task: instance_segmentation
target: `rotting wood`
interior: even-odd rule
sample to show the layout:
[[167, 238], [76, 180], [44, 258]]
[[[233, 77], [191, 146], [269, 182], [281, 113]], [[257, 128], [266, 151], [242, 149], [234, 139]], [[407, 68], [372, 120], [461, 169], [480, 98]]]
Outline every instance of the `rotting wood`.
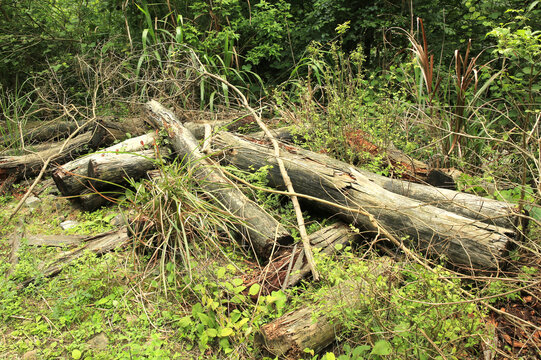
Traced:
[[[299, 193], [370, 213], [382, 227], [404, 238], [409, 245], [436, 256], [445, 256], [452, 264], [470, 269], [495, 269], [504, 264], [508, 245], [515, 234], [512, 230], [487, 224], [387, 191], [373, 182], [349, 165], [327, 157], [325, 162], [318, 161], [322, 155], [311, 157], [308, 151], [296, 153], [297, 149], [289, 146], [284, 148], [281, 156]], [[273, 150], [267, 146], [254, 143], [228, 133], [217, 134], [214, 142], [217, 146], [230, 147], [230, 151], [225, 151], [222, 155], [227, 161], [243, 170], [254, 171], [263, 166], [272, 165], [276, 166]], [[354, 211], [346, 212], [330, 205], [308, 200], [311, 207], [334, 214], [342, 219], [376, 231], [369, 217]], [[272, 167], [269, 171], [269, 180], [271, 185], [281, 189], [285, 188], [280, 172]]]
[[86, 147], [95, 148], [101, 144], [104, 136], [98, 131], [88, 132], [76, 136], [69, 140], [67, 145], [62, 142], [51, 144], [50, 148], [36, 153], [18, 156], [4, 156], [0, 157], [0, 181], [15, 173], [17, 180], [27, 177], [32, 177], [38, 174], [41, 170], [45, 161], [50, 158], [49, 164], [56, 163], [63, 163], [74, 157]]
[[[302, 248], [290, 249], [284, 249], [275, 255], [272, 262], [268, 263], [265, 267], [251, 275], [249, 280], [245, 281], [245, 285], [248, 287], [255, 283], [261, 284], [265, 294], [270, 293], [271, 291], [288, 288], [297, 285], [304, 278], [310, 274], [310, 269], [308, 265]], [[337, 251], [337, 246], [360, 241], [361, 236], [350, 228], [347, 224], [337, 223], [326, 227], [309, 235], [310, 242], [312, 247], [320, 249], [320, 253], [331, 254]]]
[[180, 158], [194, 168], [195, 174], [201, 181], [201, 186], [216, 199], [217, 203], [232, 214], [239, 217], [242, 223], [240, 229], [252, 246], [257, 255], [263, 258], [267, 258], [275, 244], [286, 244], [292, 241], [291, 236], [281, 224], [254, 202], [250, 200], [224, 176], [211, 160], [200, 152], [198, 142], [188, 130], [183, 126], [175, 115], [153, 99], [146, 104], [150, 120], [155, 127], [167, 129], [173, 149]]
[[31, 235], [26, 237], [27, 241], [27, 245], [32, 246], [55, 247], [63, 247], [67, 246], [72, 247], [72, 246], [81, 245], [83, 241], [88, 236], [78, 235], [43, 235]]
[[[396, 179], [391, 179], [362, 169], [356, 168], [357, 171], [379, 186], [391, 192], [411, 198], [466, 217], [493, 225], [510, 229], [514, 229], [514, 225], [517, 221], [519, 214], [516, 204], [486, 198], [470, 194], [447, 189], [438, 188], [413, 182]], [[326, 155], [295, 147], [288, 147], [301, 157], [305, 157], [322, 164], [327, 165], [340, 171], [347, 173], [352, 165], [337, 160]]]
[[384, 290], [382, 285], [376, 285], [376, 279], [384, 277], [389, 287], [398, 277], [398, 269], [389, 258], [384, 257], [369, 264], [365, 274], [362, 278], [343, 282], [329, 289], [324, 297], [315, 304], [290, 312], [261, 327], [255, 338], [256, 347], [263, 348], [275, 356], [290, 359], [300, 359], [304, 354], [303, 350], [307, 348], [312, 349], [317, 353], [333, 342], [344, 329], [344, 317], [341, 312], [363, 311], [373, 299], [382, 296], [380, 292]]
[[[107, 232], [81, 240], [86, 244], [79, 248], [61, 253], [54, 261], [41, 271], [40, 277], [51, 277], [56, 275], [72, 262], [82, 256], [85, 252], [89, 251], [99, 256], [118, 248], [125, 246], [129, 243], [130, 239], [128, 236], [126, 227], [123, 227], [117, 230]], [[31, 277], [23, 281], [18, 288], [22, 288], [35, 281], [37, 277]]]
[[136, 152], [154, 144], [157, 138], [156, 132], [151, 132], [140, 136], [129, 139], [95, 153], [81, 157], [56, 168], [52, 175], [56, 185], [63, 196], [72, 196], [81, 194], [86, 189], [92, 189], [89, 185], [89, 176], [88, 172], [89, 166], [89, 162], [93, 160], [97, 163], [101, 161], [106, 161], [113, 158], [127, 158], [132, 160], [133, 155], [125, 154], [131, 152]]

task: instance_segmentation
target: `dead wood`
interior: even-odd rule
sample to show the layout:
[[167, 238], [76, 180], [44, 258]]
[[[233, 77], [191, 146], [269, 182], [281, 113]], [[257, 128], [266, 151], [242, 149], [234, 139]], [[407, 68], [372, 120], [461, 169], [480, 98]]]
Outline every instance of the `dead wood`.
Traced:
[[81, 245], [86, 236], [78, 235], [31, 235], [27, 237], [27, 244], [30, 246], [58, 247], [63, 247], [67, 246], [71, 247], [74, 246]]
[[256, 346], [265, 349], [275, 356], [290, 359], [300, 359], [304, 354], [303, 350], [307, 348], [312, 349], [317, 353], [333, 342], [344, 329], [344, 316], [342, 312], [352, 313], [352, 311], [360, 311], [368, 307], [374, 298], [381, 296], [380, 291], [375, 284], [377, 279], [381, 276], [390, 280], [397, 280], [398, 271], [388, 258], [382, 258], [371, 264], [365, 275], [360, 279], [346, 281], [329, 289], [324, 297], [315, 304], [304, 307], [286, 314], [261, 327], [255, 338]]
[[[276, 254], [271, 262], [251, 276], [249, 280], [245, 281], [246, 286], [250, 286], [255, 283], [261, 284], [265, 294], [275, 290], [285, 289], [297, 285], [304, 278], [310, 274], [310, 269], [308, 265], [302, 248], [292, 247], [293, 248], [283, 249]], [[350, 228], [348, 225], [341, 223], [335, 223], [309, 235], [310, 243], [313, 248], [321, 249], [319, 253], [331, 254], [337, 251], [337, 246], [356, 242], [360, 241], [361, 236]]]
[[[94, 189], [89, 183], [89, 177], [96, 177], [97, 173], [93, 173], [94, 176], [89, 176], [89, 169], [91, 165], [89, 163], [93, 161], [96, 169], [102, 164], [107, 170], [107, 166], [119, 166], [118, 171], [114, 173], [105, 171], [103, 177], [97, 179], [109, 181], [121, 181], [124, 176], [123, 170], [129, 171], [133, 163], [137, 163], [137, 169], [145, 168], [145, 171], [154, 168], [152, 161], [145, 161], [143, 157], [125, 153], [140, 151], [155, 143], [157, 136], [154, 132], [150, 133], [126, 140], [113, 146], [106, 148], [99, 152], [84, 156], [56, 168], [52, 175], [55, 183], [62, 195], [67, 196], [72, 196], [81, 194], [86, 189]], [[143, 155], [155, 158], [154, 150], [147, 150]], [[98, 186], [96, 182], [92, 185]]]
[[259, 127], [265, 134], [267, 139], [269, 139], [273, 147], [275, 159], [279, 169], [284, 184], [289, 194], [294, 210], [297, 222], [300, 237], [302, 241], [306, 257], [311, 270], [312, 275], [315, 281], [319, 281], [319, 276], [313, 256], [303, 217], [301, 208], [293, 185], [289, 175], [280, 156], [280, 147], [277, 141], [270, 131], [266, 124], [262, 121], [261, 117], [250, 105], [244, 94], [235, 86], [223, 78], [215, 74], [207, 72], [202, 65], [203, 75], [204, 75], [213, 79], [232, 89], [238, 96], [242, 104], [249, 112]]
[[[518, 210], [518, 206], [515, 204], [482, 197], [475, 195], [452, 190], [435, 187], [418, 183], [385, 177], [362, 169], [356, 168], [357, 171], [368, 178], [369, 180], [388, 191], [414, 199], [460, 215], [469, 218], [487, 223], [493, 225], [510, 229], [514, 229], [519, 216]], [[300, 156], [304, 156], [322, 164], [330, 166], [342, 172], [349, 172], [351, 165], [346, 163], [337, 161], [333, 158], [326, 155], [313, 152], [303, 149], [295, 147], [294, 152]]]
[[75, 157], [79, 153], [85, 150], [97, 148], [103, 142], [103, 133], [99, 130], [84, 133], [74, 137], [68, 141], [66, 146], [63, 141], [58, 143], [51, 143], [49, 148], [36, 153], [18, 156], [4, 156], [0, 157], [0, 181], [6, 178], [13, 174], [15, 174], [17, 180], [35, 176], [41, 171], [44, 164], [49, 158], [49, 164], [56, 163], [63, 163]]
[[[315, 209], [323, 210], [335, 215], [346, 221], [360, 225], [377, 232], [372, 221], [366, 213], [371, 214], [380, 226], [403, 238], [411, 246], [436, 256], [445, 256], [453, 265], [476, 269], [494, 269], [499, 267], [507, 253], [507, 247], [515, 232], [511, 230], [487, 224], [455, 214], [425, 203], [390, 192], [379, 186], [348, 164], [327, 157], [321, 162], [322, 155], [285, 146], [281, 155], [298, 193], [321, 199], [350, 208], [350, 212], [316, 201], [307, 201]], [[226, 160], [241, 169], [248, 171], [268, 165], [276, 166], [273, 150], [269, 146], [253, 143], [228, 133], [217, 134], [214, 144], [232, 149], [223, 153]], [[272, 167], [269, 171], [270, 184], [280, 189], [284, 188], [280, 172]]]
[[[86, 244], [78, 249], [67, 251], [62, 253], [50, 264], [41, 271], [40, 277], [51, 277], [56, 275], [72, 262], [82, 256], [85, 252], [89, 251], [99, 256], [118, 248], [122, 247], [128, 244], [130, 240], [127, 233], [126, 227], [123, 227], [118, 230], [111, 231], [81, 240]], [[22, 281], [20, 288], [24, 287], [36, 280], [36, 277], [31, 277]]]
[[146, 105], [150, 120], [157, 129], [166, 129], [177, 156], [194, 168], [196, 175], [201, 182], [202, 187], [209, 192], [219, 205], [242, 220], [242, 224], [239, 228], [253, 247], [257, 255], [263, 258], [267, 258], [276, 242], [278, 244], [290, 243], [292, 238], [285, 228], [275, 219], [255, 203], [250, 200], [223, 175], [220, 170], [211, 160], [200, 152], [198, 142], [193, 136], [180, 122], [175, 115], [153, 99]]

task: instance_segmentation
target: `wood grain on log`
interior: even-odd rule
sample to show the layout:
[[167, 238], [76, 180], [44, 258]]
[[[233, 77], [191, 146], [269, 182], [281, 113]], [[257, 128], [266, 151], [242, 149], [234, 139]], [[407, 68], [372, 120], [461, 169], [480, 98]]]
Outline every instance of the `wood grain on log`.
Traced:
[[196, 175], [201, 181], [202, 187], [211, 194], [218, 204], [231, 213], [241, 219], [242, 224], [239, 228], [252, 246], [257, 255], [263, 258], [267, 258], [275, 244], [283, 244], [292, 242], [292, 238], [285, 228], [275, 219], [254, 202], [248, 199], [240, 190], [230, 183], [210, 159], [199, 151], [199, 143], [193, 136], [180, 122], [175, 115], [153, 99], [146, 104], [151, 122], [159, 129], [163, 128], [167, 130], [173, 148], [178, 156], [193, 167]]
[[382, 258], [376, 262], [369, 264], [369, 268], [361, 279], [347, 281], [339, 284], [329, 289], [326, 296], [317, 303], [286, 314], [261, 327], [255, 338], [256, 346], [264, 348], [275, 356], [291, 359], [298, 359], [304, 355], [303, 350], [307, 348], [312, 349], [317, 353], [333, 342], [344, 329], [344, 319], [341, 313], [345, 308], [349, 312], [365, 308], [373, 298], [381, 295], [375, 284], [378, 277], [382, 276], [390, 280], [397, 279], [398, 270], [393, 268], [393, 263], [387, 258]]
[[[501, 260], [507, 255], [507, 245], [515, 233], [511, 230], [483, 223], [386, 190], [369, 179], [351, 166], [337, 160], [326, 157], [325, 161], [320, 161], [323, 155], [299, 150], [285, 145], [282, 156], [297, 192], [325, 200], [354, 209], [361, 209], [373, 215], [380, 225], [404, 238], [409, 245], [437, 256], [445, 256], [452, 264], [475, 269], [495, 269], [501, 265]], [[274, 166], [269, 171], [269, 180], [271, 185], [281, 189], [283, 185], [271, 147], [250, 142], [228, 133], [220, 133], [213, 142], [218, 146], [231, 147], [223, 155], [228, 162], [246, 171], [253, 171], [263, 166], [270, 165]], [[336, 215], [346, 221], [361, 225], [376, 232], [369, 218], [354, 211], [348, 212], [329, 205], [314, 201], [308, 201], [314, 207]]]
[[40, 172], [45, 160], [52, 156], [51, 164], [55, 163], [60, 164], [68, 161], [82, 151], [89, 148], [93, 149], [97, 147], [102, 143], [103, 135], [98, 130], [94, 132], [87, 132], [79, 135], [70, 140], [68, 144], [60, 154], [59, 152], [63, 146], [63, 142], [52, 143], [48, 149], [35, 153], [19, 156], [4, 156], [0, 157], [0, 180], [6, 178], [12, 174], [16, 174], [17, 180], [27, 177], [32, 177], [36, 175]]
[[[89, 184], [89, 162], [93, 160], [96, 164], [103, 163], [115, 163], [113, 159], [117, 158], [116, 162], [118, 165], [118, 159], [127, 160], [131, 162], [141, 160], [141, 158], [131, 154], [125, 154], [131, 152], [136, 152], [145, 149], [145, 147], [151, 146], [156, 142], [157, 135], [153, 132], [147, 134], [134, 138], [129, 139], [117, 144], [104, 149], [99, 152], [84, 156], [56, 168], [52, 176], [60, 192], [65, 196], [72, 196], [81, 194], [86, 189], [93, 189]], [[117, 173], [115, 178], [105, 177], [101, 180], [115, 181], [116, 180], [121, 181], [123, 177]], [[146, 161], [144, 166], [147, 170], [151, 169], [148, 161]], [[144, 153], [151, 156], [150, 153]]]
[[[118, 248], [122, 247], [128, 244], [130, 240], [128, 236], [126, 226], [119, 229], [83, 239], [82, 241], [85, 245], [77, 249], [64, 252], [57, 257], [52, 263], [42, 270], [40, 276], [47, 277], [51, 277], [56, 275], [72, 262], [82, 256], [85, 252], [89, 251], [99, 256]], [[19, 287], [24, 287], [36, 280], [36, 276], [24, 280]]]
[[[396, 179], [391, 179], [362, 169], [356, 168], [358, 172], [365, 176], [371, 181], [387, 190], [400, 195], [406, 196], [463, 216], [469, 218], [505, 228], [513, 229], [519, 215], [517, 209], [517, 205], [501, 201], [491, 199], [447, 189], [437, 188], [432, 186]], [[294, 152], [299, 156], [304, 156], [322, 164], [328, 165], [342, 172], [348, 172], [352, 165], [337, 160], [326, 155], [295, 147]]]

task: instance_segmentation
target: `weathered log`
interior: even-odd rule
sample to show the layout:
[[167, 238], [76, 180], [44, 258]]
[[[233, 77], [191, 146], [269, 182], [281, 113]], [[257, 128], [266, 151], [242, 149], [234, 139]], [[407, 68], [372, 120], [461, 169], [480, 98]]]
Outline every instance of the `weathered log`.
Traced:
[[[40, 276], [47, 277], [51, 277], [56, 275], [72, 262], [82, 256], [85, 252], [89, 251], [94, 253], [99, 256], [118, 248], [122, 247], [128, 244], [130, 240], [127, 233], [126, 226], [119, 229], [94, 236], [81, 240], [86, 244], [79, 248], [61, 253], [51, 264], [42, 270]], [[24, 287], [36, 280], [36, 277], [32, 277], [22, 281], [20, 287]]]
[[[373, 182], [349, 165], [327, 157], [324, 161], [320, 161], [323, 155], [300, 150], [289, 146], [282, 151], [281, 157], [285, 163], [297, 193], [308, 195], [354, 209], [360, 209], [373, 215], [380, 225], [402, 237], [412, 246], [437, 256], [444, 256], [454, 265], [477, 269], [497, 269], [506, 255], [509, 242], [515, 233], [511, 230], [483, 223], [386, 190]], [[269, 181], [272, 186], [282, 189], [283, 185], [272, 150], [267, 146], [250, 142], [228, 133], [221, 133], [216, 136], [214, 143], [231, 149], [222, 154], [227, 161], [243, 170], [252, 171], [266, 165], [274, 166], [269, 170]], [[345, 211], [334, 206], [315, 201], [308, 201], [309, 206], [335, 214], [346, 221], [354, 223], [376, 231], [370, 218], [355, 211]]]
[[6, 178], [12, 174], [16, 174], [17, 180], [27, 177], [31, 177], [36, 175], [40, 172], [45, 160], [52, 156], [51, 164], [60, 164], [68, 161], [84, 150], [89, 148], [93, 149], [98, 147], [103, 142], [103, 135], [98, 128], [96, 131], [83, 133], [71, 139], [61, 153], [60, 151], [64, 145], [64, 141], [57, 143], [52, 143], [48, 149], [36, 153], [19, 156], [4, 156], [0, 157], [0, 180]]
[[42, 124], [28, 131], [24, 138], [29, 142], [46, 142], [58, 140], [64, 138], [68, 136], [73, 132], [81, 125], [74, 121], [56, 121], [48, 123]]
[[[518, 217], [520, 216], [516, 204], [495, 200], [457, 191], [435, 187], [398, 179], [391, 179], [362, 169], [356, 168], [358, 172], [365, 176], [371, 181], [387, 190], [397, 194], [405, 196], [472, 219], [477, 220], [493, 225], [510, 229], [514, 229]], [[347, 173], [352, 166], [346, 163], [337, 161], [333, 158], [326, 155], [295, 147], [293, 151], [300, 156], [304, 156], [322, 164], [328, 165], [340, 171]]]
[[57, 247], [74, 246], [82, 244], [86, 236], [80, 235], [31, 235], [27, 237], [27, 245], [32, 246]]
[[166, 158], [170, 155], [168, 149], [164, 148], [161, 152], [161, 154], [157, 154], [155, 150], [144, 150], [123, 154], [100, 154], [104, 156], [91, 157], [88, 163], [88, 174], [92, 188], [97, 189], [109, 188], [111, 184], [123, 185], [127, 183], [127, 179], [137, 179], [146, 176], [147, 171], [155, 168], [160, 157]]
[[[137, 162], [143, 158], [130, 154], [125, 154], [131, 152], [136, 152], [142, 150], [146, 147], [155, 143], [157, 135], [153, 132], [134, 138], [129, 139], [96, 153], [84, 156], [56, 168], [52, 175], [55, 183], [62, 195], [67, 196], [72, 196], [81, 194], [86, 189], [92, 188], [89, 184], [89, 163], [93, 160], [95, 164], [106, 163], [118, 165], [119, 161]], [[116, 173], [113, 178], [105, 177], [100, 179], [110, 181], [121, 180], [123, 176]], [[155, 166], [148, 167], [150, 162], [144, 161], [143, 168], [147, 171]]]
[[239, 229], [253, 247], [256, 254], [262, 258], [267, 258], [275, 244], [283, 244], [291, 242], [292, 238], [285, 228], [274, 218], [255, 203], [247, 198], [240, 190], [230, 183], [210, 159], [200, 152], [198, 142], [193, 136], [180, 122], [175, 115], [153, 99], [146, 104], [151, 122], [158, 128], [164, 128], [168, 131], [172, 146], [179, 157], [193, 166], [196, 175], [201, 181], [201, 186], [215, 198], [219, 205], [234, 215], [241, 218], [242, 224]]
[[[300, 247], [298, 248], [288, 249], [285, 248], [274, 256], [272, 261], [259, 271], [255, 272], [245, 283], [248, 287], [255, 283], [261, 283], [265, 293], [294, 286], [299, 283], [302, 279], [308, 276], [311, 272], [304, 255], [304, 250]], [[320, 253], [331, 254], [337, 251], [337, 246], [357, 242], [362, 237], [348, 226], [342, 223], [336, 223], [313, 233], [309, 237], [312, 248], [320, 248]]]
[[[389, 258], [382, 258], [378, 261], [370, 264], [364, 276], [360, 279], [343, 282], [331, 288], [323, 299], [315, 304], [288, 313], [261, 327], [255, 338], [255, 346], [264, 348], [275, 356], [290, 359], [300, 359], [304, 354], [303, 350], [307, 348], [312, 349], [317, 353], [333, 342], [341, 333], [344, 329], [344, 319], [342, 313], [343, 309], [350, 311], [359, 311], [365, 309], [375, 297], [381, 296], [382, 286], [376, 286], [376, 279], [382, 276], [389, 280], [397, 279], [398, 272]], [[392, 284], [392, 281], [387, 281], [387, 284]]]

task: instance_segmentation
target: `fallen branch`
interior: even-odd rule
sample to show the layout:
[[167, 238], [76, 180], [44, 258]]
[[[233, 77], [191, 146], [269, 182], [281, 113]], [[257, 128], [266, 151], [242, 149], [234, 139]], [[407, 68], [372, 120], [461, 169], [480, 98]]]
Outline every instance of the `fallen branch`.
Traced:
[[[42, 271], [40, 277], [51, 277], [56, 275], [72, 262], [82, 256], [85, 252], [89, 251], [94, 253], [99, 256], [111, 251], [117, 248], [122, 247], [128, 244], [130, 240], [128, 236], [126, 226], [119, 229], [104, 233], [81, 240], [86, 244], [83, 247], [62, 253], [47, 267]], [[31, 277], [23, 281], [19, 287], [22, 288], [35, 281], [37, 277]]]

